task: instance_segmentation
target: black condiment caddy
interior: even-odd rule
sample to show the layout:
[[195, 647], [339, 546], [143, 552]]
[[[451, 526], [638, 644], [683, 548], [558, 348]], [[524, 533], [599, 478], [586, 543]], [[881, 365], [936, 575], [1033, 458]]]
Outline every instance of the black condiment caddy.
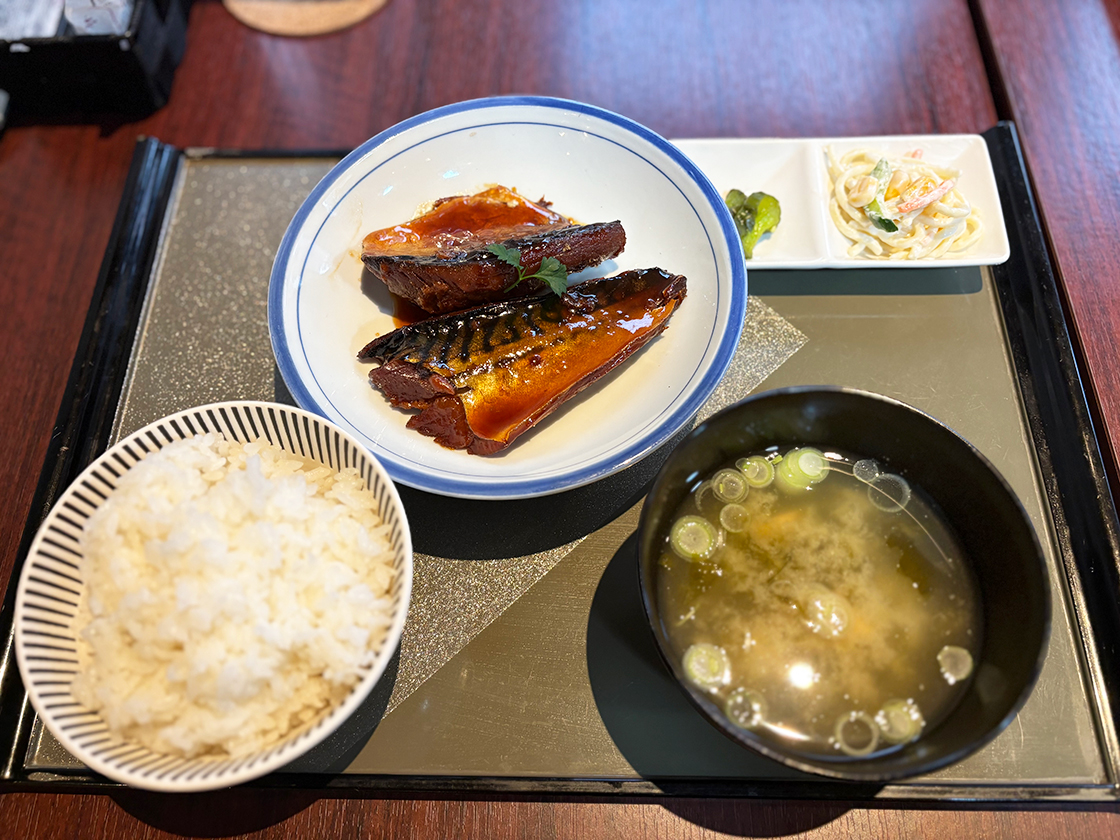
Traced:
[[[169, 96], [174, 76], [185, 49], [188, 12], [192, 0], [135, 0], [128, 25], [121, 34], [77, 35], [64, 16], [54, 37], [0, 40], [0, 90], [8, 95], [7, 111], [11, 118], [30, 121], [42, 119], [79, 119], [111, 114], [135, 117], [144, 116], [164, 106]], [[0, 118], [4, 114], [3, 99], [0, 95]]]

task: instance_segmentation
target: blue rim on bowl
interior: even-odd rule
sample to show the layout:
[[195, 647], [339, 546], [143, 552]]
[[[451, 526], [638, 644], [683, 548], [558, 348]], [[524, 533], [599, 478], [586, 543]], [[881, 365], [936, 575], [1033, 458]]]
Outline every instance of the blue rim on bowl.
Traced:
[[[273, 349], [281, 375], [298, 404], [339, 424], [375, 452], [395, 480], [413, 487], [445, 495], [484, 499], [533, 497], [589, 484], [640, 460], [687, 424], [721, 379], [736, 350], [747, 300], [747, 278], [738, 235], [721, 196], [702, 172], [676, 146], [632, 120], [591, 105], [555, 98], [519, 96], [479, 99], [446, 106], [403, 121], [356, 148], [321, 180], [298, 210], [282, 239], [270, 278], [268, 317]], [[703, 276], [689, 277], [689, 300], [681, 310], [711, 306], [702, 323], [668, 328], [658, 341], [702, 346], [688, 353], [674, 352], [688, 368], [655, 396], [652, 382], [639, 398], [651, 400], [598, 448], [591, 442], [582, 453], [567, 453], [547, 439], [526, 446], [524, 438], [496, 459], [440, 451], [437, 444], [403, 428], [406, 417], [390, 408], [349, 362], [357, 348], [339, 320], [380, 317], [381, 329], [393, 328], [389, 316], [360, 294], [360, 265], [354, 252], [365, 232], [404, 219], [378, 209], [370, 223], [360, 216], [392, 199], [409, 214], [422, 204], [457, 190], [457, 180], [472, 180], [460, 194], [508, 179], [532, 180], [525, 172], [567, 166], [545, 185], [551, 199], [573, 179], [597, 184], [613, 176], [609, 166], [589, 174], [593, 155], [632, 162], [643, 175], [617, 187], [620, 194], [645, 177], [673, 199], [691, 226], [678, 243], [660, 229], [655, 249], [628, 246], [621, 258], [655, 266], [688, 275], [677, 263], [703, 264]], [[512, 152], [495, 152], [491, 169], [461, 155], [444, 163], [440, 155], [470, 144], [472, 155], [486, 157], [487, 147], [515, 132], [545, 134], [564, 152], [550, 158], [533, 143], [517, 141]], [[652, 218], [642, 214], [627, 236], [640, 241]], [[325, 292], [344, 258], [351, 277]], [[575, 399], [541, 425], [558, 423]], [[635, 197], [619, 194], [612, 209]], [[343, 227], [350, 239], [332, 239]], [[599, 409], [605, 415], [619, 410], [617, 405]], [[674, 314], [677, 323], [698, 316]], [[415, 187], [422, 179], [429, 193]], [[609, 183], [597, 189], [609, 195]]]

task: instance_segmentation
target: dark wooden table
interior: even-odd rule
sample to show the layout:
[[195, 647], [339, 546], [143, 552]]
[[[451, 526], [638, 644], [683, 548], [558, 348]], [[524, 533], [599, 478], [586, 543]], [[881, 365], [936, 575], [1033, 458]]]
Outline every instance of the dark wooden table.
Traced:
[[1120, 332], [1120, 267], [1113, 245], [1120, 215], [1120, 1], [1062, 4], [1040, 0], [979, 0], [990, 41], [994, 77], [1000, 80], [1000, 108], [1017, 121], [1040, 203], [1040, 207], [1068, 304], [1068, 315], [1080, 345], [1080, 356], [1090, 375], [1084, 384], [1094, 395], [1099, 443], [1106, 452], [1115, 497], [1118, 486], [1116, 466], [1120, 461], [1120, 358], [1115, 341]]
[[[747, 3], [736, 0], [570, 0], [564, 4], [543, 0], [393, 0], [376, 16], [343, 33], [303, 40], [271, 37], [242, 27], [216, 2], [197, 2], [191, 12], [188, 47], [168, 106], [140, 122], [13, 124], [0, 141], [0, 323], [8, 337], [0, 377], [0, 437], [6, 444], [0, 477], [8, 501], [0, 510], [0, 584], [9, 576], [138, 133], [178, 145], [255, 149], [347, 149], [405, 117], [458, 100], [507, 93], [546, 94], [582, 100], [625, 114], [669, 137], [813, 136], [984, 131], [1002, 117], [1017, 120], [1068, 304], [1108, 466], [1115, 480], [1120, 428], [1120, 359], [1112, 338], [1120, 329], [1120, 260], [1113, 242], [1120, 217], [1120, 2], [1096, 0], [916, 0], [908, 3], [783, 0]], [[555, 837], [879, 836], [888, 837], [1120, 837], [1117, 809], [1075, 807], [995, 810], [882, 807], [811, 802], [329, 799], [306, 793], [235, 791], [170, 799], [130, 791], [115, 797], [17, 793], [0, 796], [0, 834], [7, 837], [196, 836]]]

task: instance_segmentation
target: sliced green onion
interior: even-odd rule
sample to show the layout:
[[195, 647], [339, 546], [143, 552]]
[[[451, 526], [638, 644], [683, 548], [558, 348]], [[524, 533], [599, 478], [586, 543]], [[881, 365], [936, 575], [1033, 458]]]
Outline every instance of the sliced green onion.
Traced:
[[758, 726], [765, 718], [767, 709], [766, 702], [760, 693], [742, 688], [737, 688], [728, 696], [725, 706], [725, 712], [729, 720], [735, 725], [744, 729], [752, 729]]
[[791, 489], [800, 490], [806, 490], [812, 485], [820, 482], [827, 476], [828, 468], [828, 462], [820, 451], [809, 447], [791, 450], [778, 464], [776, 468], [776, 475], [781, 484]]
[[675, 553], [684, 559], [692, 561], [709, 559], [715, 552], [720, 542], [720, 534], [714, 525], [702, 516], [687, 515], [679, 518], [673, 525], [670, 532], [670, 544]]
[[796, 468], [814, 483], [820, 482], [827, 476], [828, 462], [822, 453], [816, 449], [807, 447], [798, 450], [796, 460]]
[[745, 497], [749, 488], [743, 475], [738, 469], [720, 469], [711, 479], [712, 492], [719, 501], [726, 503], [738, 502]]
[[877, 462], [873, 459], [862, 459], [855, 462], [853, 466], [853, 475], [862, 482], [869, 483], [880, 475], [881, 470]]
[[756, 455], [740, 459], [736, 463], [736, 467], [742, 472], [748, 485], [757, 488], [766, 487], [773, 482], [775, 475], [774, 465], [766, 457]]
[[918, 706], [912, 700], [904, 699], [893, 699], [886, 702], [876, 715], [875, 720], [879, 728], [883, 740], [893, 744], [903, 743], [915, 739], [921, 732], [925, 723]]
[[937, 657], [941, 672], [948, 685], [953, 685], [965, 679], [972, 674], [973, 666], [973, 658], [969, 651], [964, 648], [957, 646], [947, 645], [942, 648]]
[[891, 513], [903, 510], [911, 499], [911, 488], [907, 481], [898, 475], [887, 473], [881, 473], [869, 482], [868, 496], [873, 505], [885, 512]]
[[790, 459], [783, 459], [783, 461], [779, 462], [776, 469], [776, 482], [778, 487], [785, 490], [802, 491], [807, 490], [811, 487], [813, 482], [803, 475], [790, 468]]
[[741, 505], [736, 503], [732, 503], [724, 506], [721, 510], [719, 517], [721, 526], [728, 532], [737, 533], [744, 531], [748, 525], [749, 517], [747, 509]]
[[723, 503], [716, 497], [713, 482], [709, 479], [701, 483], [693, 493], [693, 501], [699, 515], [714, 521], [718, 516], [719, 511]]
[[721, 647], [707, 643], [700, 643], [690, 646], [685, 652], [682, 663], [687, 678], [699, 687], [711, 690], [727, 685], [730, 679], [730, 662], [726, 653]]
[[856, 757], [866, 756], [875, 750], [878, 745], [879, 737], [879, 727], [871, 716], [862, 711], [853, 711], [839, 717], [834, 730], [835, 740], [839, 749], [849, 756]]

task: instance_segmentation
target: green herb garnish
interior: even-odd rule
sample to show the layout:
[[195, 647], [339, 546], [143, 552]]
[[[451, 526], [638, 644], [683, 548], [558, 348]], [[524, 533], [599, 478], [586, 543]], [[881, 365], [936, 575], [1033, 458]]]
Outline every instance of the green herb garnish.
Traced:
[[544, 257], [537, 272], [530, 274], [526, 274], [526, 269], [522, 266], [520, 249], [514, 248], [509, 248], [499, 243], [488, 244], [487, 249], [502, 261], [514, 267], [518, 273], [518, 277], [516, 281], [507, 287], [505, 291], [511, 290], [524, 280], [535, 279], [541, 280], [549, 286], [556, 295], [563, 295], [568, 287], [568, 273], [564, 265], [552, 257]]

